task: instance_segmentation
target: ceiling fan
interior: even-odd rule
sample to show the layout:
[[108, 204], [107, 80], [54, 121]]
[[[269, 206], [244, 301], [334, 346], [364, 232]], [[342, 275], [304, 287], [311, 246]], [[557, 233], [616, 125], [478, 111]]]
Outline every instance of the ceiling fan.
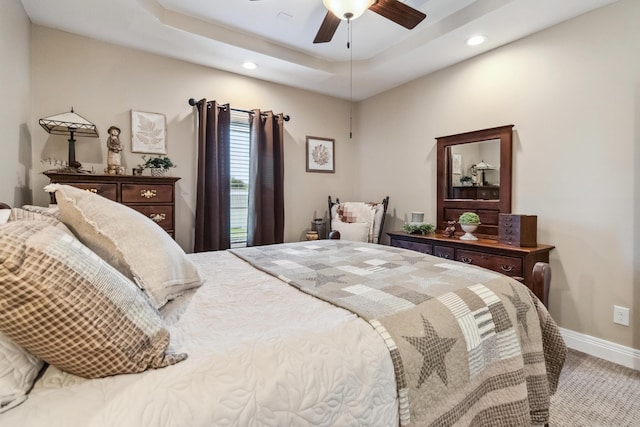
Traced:
[[345, 20], [349, 21], [358, 17], [368, 9], [408, 29], [412, 29], [426, 18], [426, 14], [409, 6], [397, 0], [323, 0], [324, 5], [328, 10], [313, 42], [314, 44], [329, 42], [335, 33], [341, 20]]

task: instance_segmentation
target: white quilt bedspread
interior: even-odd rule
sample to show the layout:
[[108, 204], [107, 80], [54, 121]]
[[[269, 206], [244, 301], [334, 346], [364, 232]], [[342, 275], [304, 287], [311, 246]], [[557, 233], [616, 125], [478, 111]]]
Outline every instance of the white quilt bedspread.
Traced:
[[237, 426], [396, 426], [398, 422], [396, 392], [392, 361], [383, 341], [369, 324], [349, 312], [313, 298], [254, 268], [226, 251], [190, 255], [206, 278], [206, 283], [194, 293], [184, 296], [163, 309], [172, 336], [172, 346], [189, 354], [188, 360], [169, 367], [142, 373], [90, 380], [80, 378], [49, 367], [23, 404], [0, 416], [0, 427], [48, 426], [188, 427]]

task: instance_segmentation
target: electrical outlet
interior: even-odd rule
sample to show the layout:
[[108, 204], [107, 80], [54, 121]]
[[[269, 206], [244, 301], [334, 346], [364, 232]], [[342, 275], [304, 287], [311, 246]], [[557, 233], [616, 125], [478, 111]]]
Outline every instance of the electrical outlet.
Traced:
[[629, 326], [629, 308], [623, 307], [618, 306], [614, 305], [614, 315], [613, 319], [614, 323], [620, 324], [622, 325]]

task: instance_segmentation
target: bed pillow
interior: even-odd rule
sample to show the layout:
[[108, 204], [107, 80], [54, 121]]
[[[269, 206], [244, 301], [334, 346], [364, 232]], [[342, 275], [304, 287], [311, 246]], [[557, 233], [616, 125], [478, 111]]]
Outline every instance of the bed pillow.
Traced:
[[10, 211], [10, 215], [7, 221], [17, 221], [28, 220], [43, 221], [48, 223], [52, 225], [57, 225], [62, 224], [60, 220], [54, 216], [50, 215], [46, 215], [42, 213], [34, 211], [21, 208], [12, 208]]
[[38, 213], [42, 215], [49, 216], [56, 218], [60, 217], [59, 216], [59, 211], [57, 205], [50, 205], [49, 207], [45, 207], [32, 205], [22, 205], [21, 209], [32, 212]]
[[168, 301], [178, 296], [187, 290], [201, 285], [202, 280], [195, 265], [175, 241], [157, 224], [142, 214], [124, 205], [117, 203], [95, 194], [67, 185], [52, 184], [46, 187], [47, 191], [55, 191], [61, 219], [81, 241], [118, 270], [131, 279], [146, 293], [156, 308], [160, 308]]
[[332, 229], [340, 232], [340, 239], [361, 242], [368, 242], [370, 228], [370, 224], [362, 222], [347, 223], [345, 222], [334, 220], [332, 223]]
[[70, 373], [87, 378], [94, 378], [164, 367], [186, 359], [186, 354], [168, 354], [169, 337], [158, 312], [139, 288], [74, 237], [45, 222], [24, 220], [11, 222], [0, 226], [0, 276], [3, 282], [0, 288], [0, 330], [27, 351], [46, 362]]
[[6, 223], [8, 220], [11, 213], [11, 209], [0, 209], [0, 225]]
[[27, 393], [32, 387], [36, 377], [43, 366], [42, 360], [23, 349], [7, 336], [0, 332], [0, 414], [18, 405], [27, 399]]

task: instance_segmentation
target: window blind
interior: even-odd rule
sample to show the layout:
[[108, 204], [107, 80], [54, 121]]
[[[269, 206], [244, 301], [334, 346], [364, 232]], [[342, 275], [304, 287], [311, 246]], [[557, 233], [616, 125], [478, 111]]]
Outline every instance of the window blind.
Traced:
[[238, 111], [231, 111], [230, 139], [230, 177], [231, 187], [230, 192], [231, 196], [230, 205], [230, 225], [231, 247], [239, 247], [246, 246], [247, 236], [248, 201], [249, 182], [250, 138], [249, 113]]

